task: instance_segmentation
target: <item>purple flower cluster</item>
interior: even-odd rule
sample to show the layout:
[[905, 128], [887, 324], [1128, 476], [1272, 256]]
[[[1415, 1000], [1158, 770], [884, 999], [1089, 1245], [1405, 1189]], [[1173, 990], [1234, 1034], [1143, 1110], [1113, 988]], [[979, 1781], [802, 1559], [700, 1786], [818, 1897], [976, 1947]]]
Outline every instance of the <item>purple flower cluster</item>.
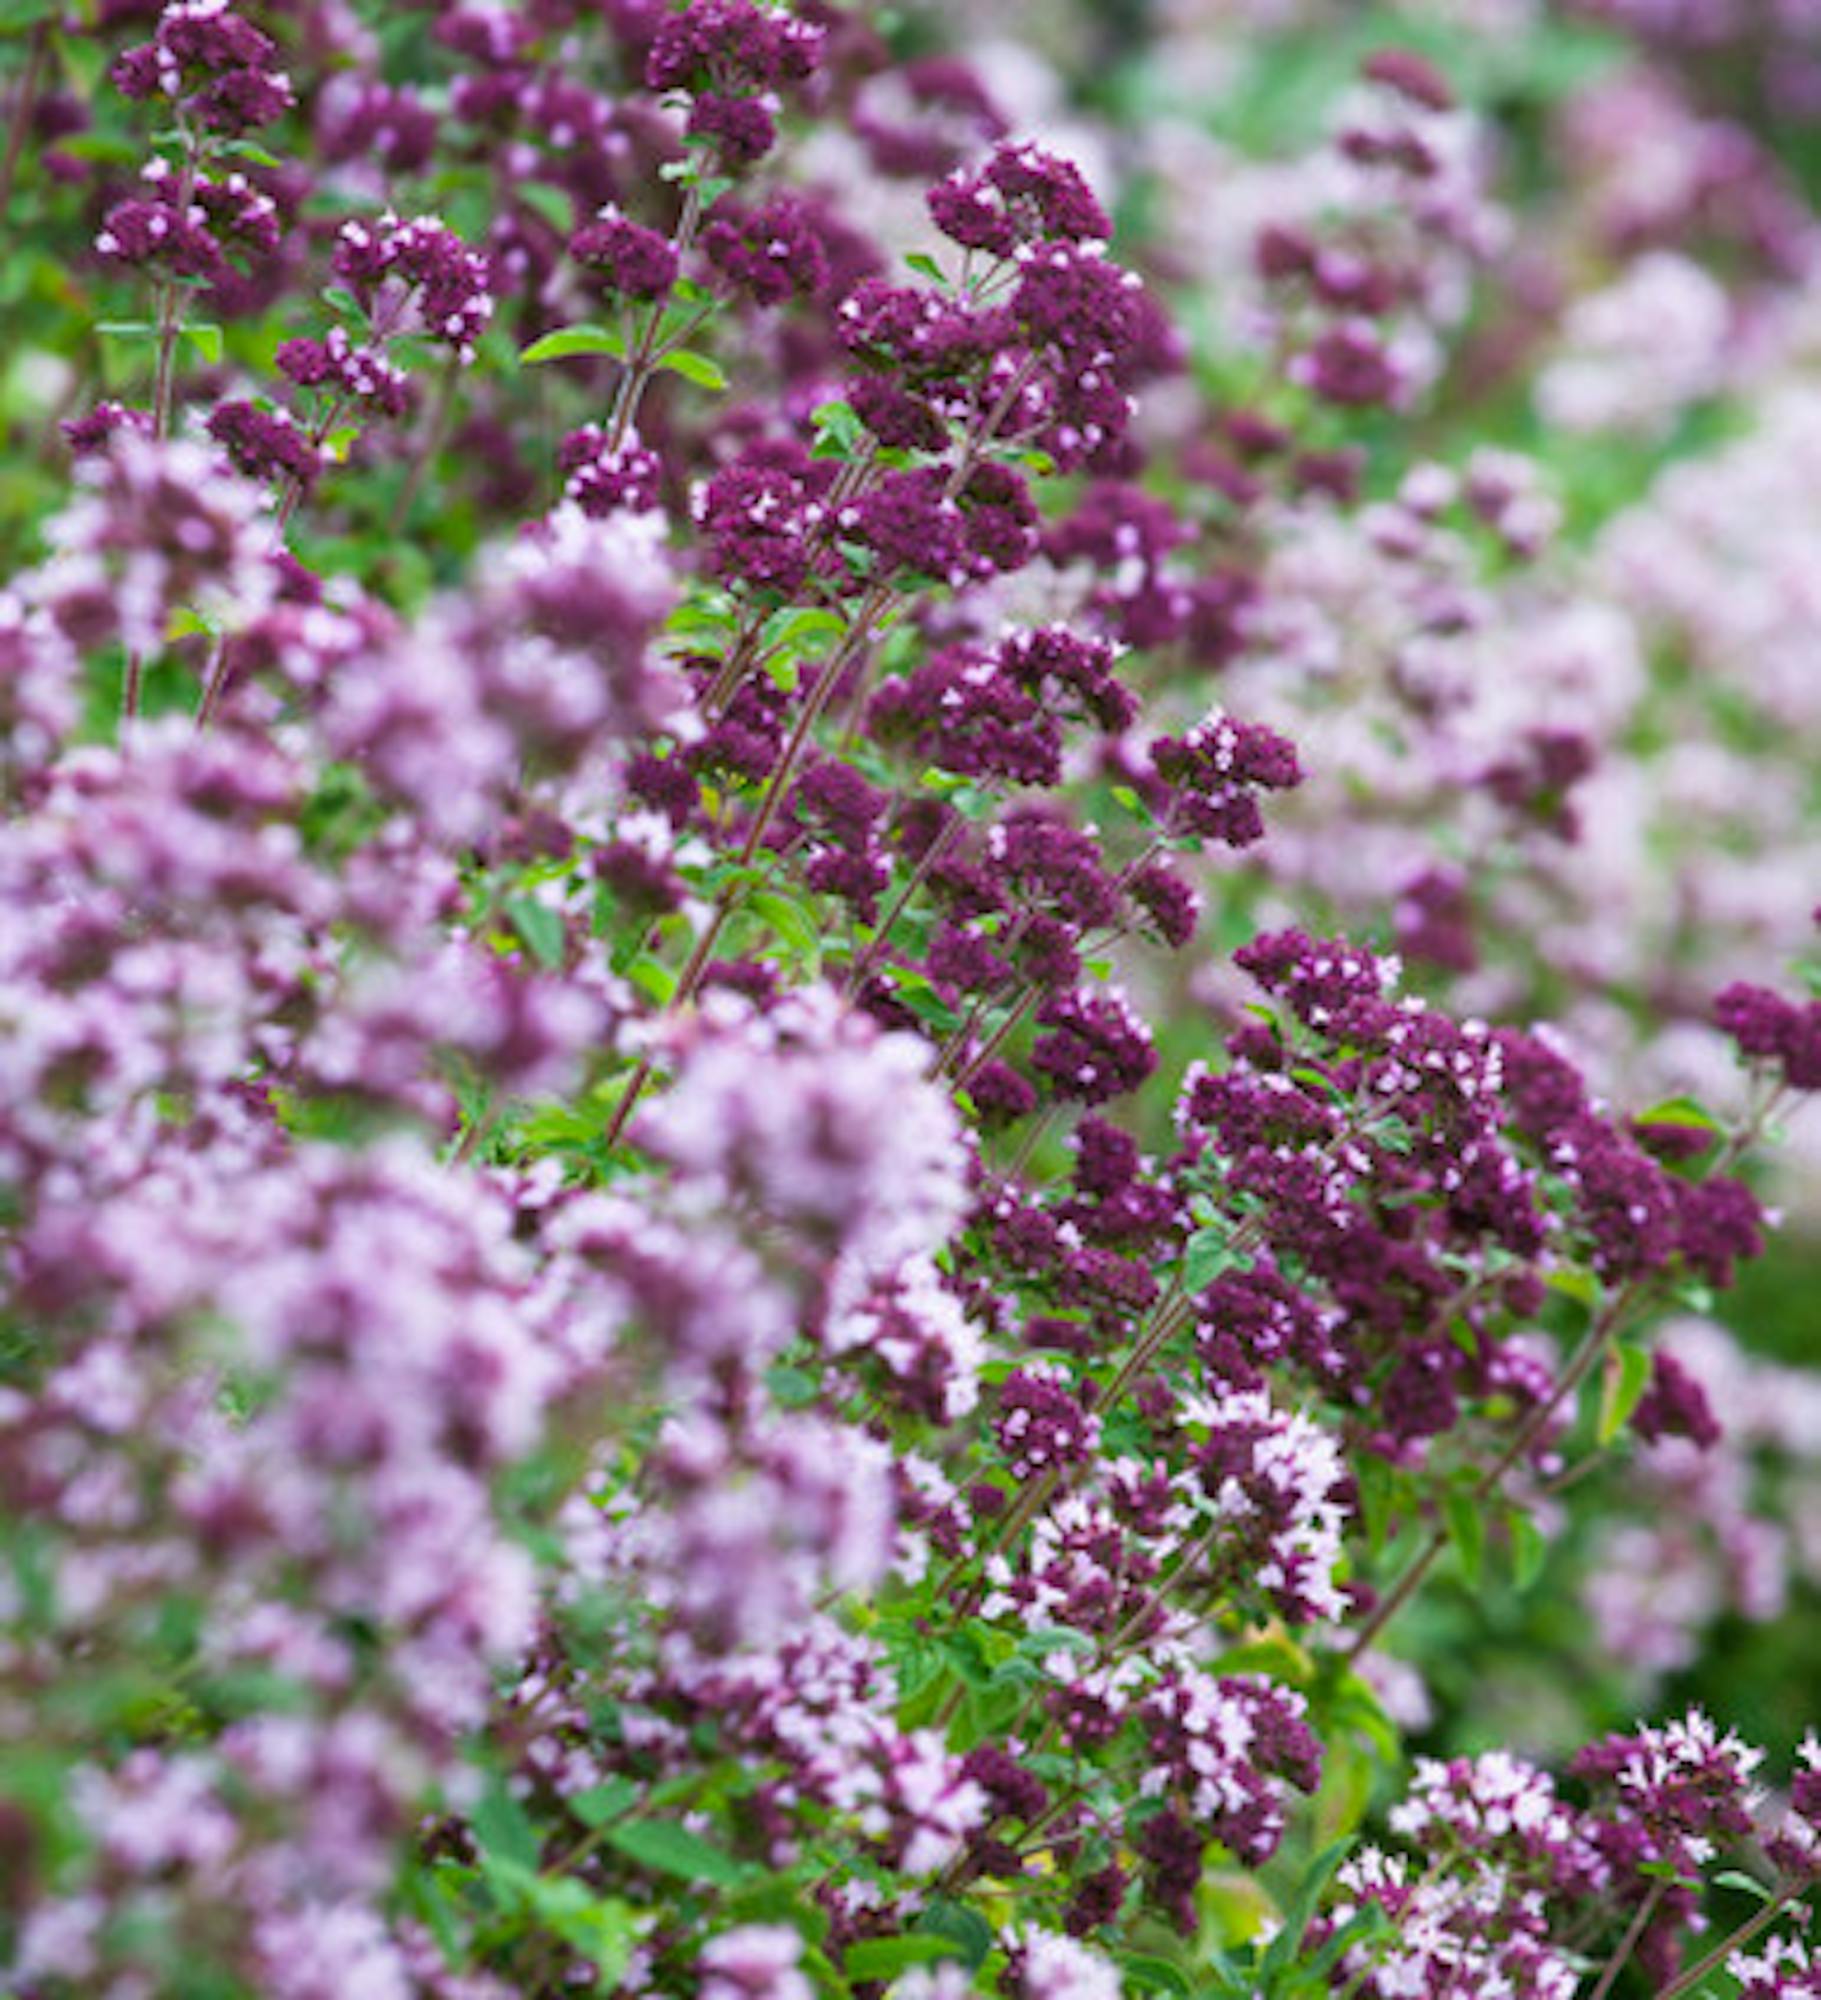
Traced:
[[[32, 1732], [29, 1784], [0, 1773], [0, 1955], [33, 2000], [162, 1990], [476, 2000], [539, 1992], [1109, 2000], [1127, 1985], [1574, 1997], [1596, 1947], [1674, 1990], [1723, 1851], [1757, 1840], [1792, 1898], [1821, 1856], [1821, 1751], [1806, 1747], [1781, 1821], [1765, 1827], [1751, 1750], [1700, 1716], [1597, 1741], [1556, 1781], [1507, 1752], [1417, 1764], [1405, 1799], [1324, 1889], [1293, 1881], [1331, 1821], [1358, 1824], [1406, 1668], [1377, 1648], [1418, 1587], [1533, 1557], [1601, 1448], [1626, 1438], [1656, 1488], [1709, 1492], [1741, 1571], [1763, 1539], [1727, 1400], [1696, 1343], [1650, 1347], [1653, 1314], [1727, 1286], [1770, 1226], [1742, 1156], [1771, 1112], [1821, 1079], [1819, 1006], [1734, 982], [1716, 1004], [1755, 1094], [1736, 1122], [1680, 1099], [1628, 1119], [1493, 977], [1487, 853], [1523, 871], [1568, 847], [1613, 735], [1521, 700], [1448, 743], [1466, 856], [1377, 871], [1373, 929], [1305, 930], [1336, 709], [1381, 666], [1416, 742], [1449, 738], [1466, 650], [1518, 615], [1555, 521], [1541, 477], [1506, 452], [1398, 465], [1394, 417], [1434, 382], [1471, 273], [1498, 242], [1469, 121], [1424, 59], [1382, 51], [1342, 109], [1320, 198], [1246, 235], [1256, 369], [1189, 350], [1081, 168], [1021, 137], [965, 64], [900, 63], [860, 13], [744, 1], [301, 9], [272, 37], [219, 0], [121, 1], [94, 32], [136, 22], [86, 167], [20, 204], [121, 308], [144, 377], [66, 423], [74, 473], [0, 597], [0, 1709]], [[1215, 1893], [1270, 1867], [1302, 1929], [1214, 1945]], [[1746, 1993], [1806, 1990], [1801, 1946], [1736, 1959]], [[136, 184], [117, 135], [154, 104], [174, 123]], [[1254, 670], [1268, 659], [1314, 690], [1302, 728]]]

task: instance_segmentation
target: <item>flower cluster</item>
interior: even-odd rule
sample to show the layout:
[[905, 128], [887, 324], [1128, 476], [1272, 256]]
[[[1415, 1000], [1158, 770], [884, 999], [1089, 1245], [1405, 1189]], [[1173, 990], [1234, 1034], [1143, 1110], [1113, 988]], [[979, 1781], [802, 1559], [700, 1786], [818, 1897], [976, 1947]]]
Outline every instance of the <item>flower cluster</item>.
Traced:
[[[1660, 73], [1582, 85], [1487, 15], [1485, 65], [1377, 47], [1298, 158], [1225, 152], [1245, 116], [1184, 117], [1248, 10], [1144, 9], [1158, 63], [1041, 101], [1041, 70], [967, 53], [971, 24], [775, 0], [262, 8], [252, 0], [108, 0], [77, 36], [54, 8], [0, 21], [10, 369], [1, 415], [0, 837], [0, 1979], [33, 1999], [487, 2000], [582, 1990], [636, 2000], [1091, 2000], [1192, 1989], [1225, 2000], [1689, 1993], [1721, 1964], [1751, 1997], [1815, 1988], [1791, 1913], [1821, 1875], [1821, 1749], [1804, 1744], [1783, 1803], [1759, 1793], [1760, 1754], [1705, 1713], [1631, 1723], [1611, 1690], [1691, 1668], [1723, 1613], [1762, 1621], [1821, 1574], [1821, 1555], [1771, 1514], [1821, 1459], [1808, 1379], [1738, 1355], [1708, 1316], [1788, 1206], [1755, 1148], [1821, 1081], [1821, 1003], [1784, 984], [1793, 893], [1746, 870], [1814, 813], [1788, 744], [1815, 714], [1803, 647], [1764, 607], [1804, 601], [1814, 401], [1799, 390], [1807, 208], [1764, 149], [1729, 147]], [[1580, 1667], [1554, 1769], [1488, 1743], [1478, 1665], [1571, 1570], [1586, 1611], [1547, 1642]], [[1627, 187], [1595, 114], [1610, 101], [1686, 166], [1669, 194]], [[1562, 442], [1617, 427], [1681, 464], [1643, 497]], [[1652, 807], [1611, 817], [1648, 764], [1686, 824], [1657, 859]], [[1659, 1022], [1705, 1074], [1633, 1097]], [[1741, 493], [1788, 525], [1713, 569]], [[1771, 370], [1757, 430], [1706, 449], [1719, 395], [1751, 396]], [[1724, 1934], [1742, 1863], [1768, 1911]], [[1627, 912], [1615, 825], [1650, 887]]]

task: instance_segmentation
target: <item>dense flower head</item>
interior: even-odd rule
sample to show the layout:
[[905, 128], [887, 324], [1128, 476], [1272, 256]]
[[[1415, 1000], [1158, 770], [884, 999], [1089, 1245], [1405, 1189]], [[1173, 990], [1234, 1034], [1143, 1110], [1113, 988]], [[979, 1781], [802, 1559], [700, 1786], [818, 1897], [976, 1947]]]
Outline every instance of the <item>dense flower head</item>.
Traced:
[[354, 220], [342, 225], [332, 267], [365, 303], [376, 327], [390, 336], [417, 331], [448, 348], [464, 363], [473, 361], [477, 342], [492, 318], [494, 307], [488, 258], [464, 244], [452, 229], [434, 217], [402, 218], [390, 210], [372, 223]]
[[611, 203], [600, 210], [595, 220], [577, 231], [570, 239], [570, 252], [577, 262], [599, 272], [608, 290], [627, 298], [647, 301], [665, 296], [677, 280], [679, 261], [673, 243], [657, 231], [632, 220]]
[[795, 296], [815, 295], [823, 290], [829, 279], [828, 261], [811, 207], [798, 197], [780, 194], [752, 210], [741, 210], [729, 203], [719, 204], [702, 237], [702, 248], [722, 283], [761, 306], [779, 306]]
[[1049, 785], [1061, 776], [1061, 737], [1050, 712], [991, 656], [971, 647], [957, 646], [936, 652], [906, 676], [884, 683], [869, 703], [867, 722], [882, 743], [907, 745], [928, 762], [960, 776], [997, 778], [1013, 784]]
[[1008, 259], [1024, 246], [1044, 241], [1105, 242], [1112, 234], [1110, 222], [1075, 164], [1032, 143], [1001, 142], [977, 170], [958, 169], [930, 190], [926, 199], [932, 217], [944, 234], [964, 248]]
[[1218, 1679], [1189, 1668], [1167, 1672], [1140, 1706], [1152, 1762], [1141, 1787], [1148, 1796], [1169, 1795], [1179, 1801], [1201, 1839], [1213, 1838], [1246, 1863], [1257, 1864], [1275, 1851], [1285, 1828], [1284, 1782], [1309, 1792], [1320, 1779], [1320, 1751], [1304, 1720], [1305, 1707], [1300, 1698], [1269, 1683], [1250, 1679]]
[[293, 104], [295, 94], [288, 77], [273, 65], [277, 47], [267, 35], [232, 10], [229, 0], [170, 0], [160, 15], [152, 41], [125, 51], [112, 68], [113, 82], [130, 99], [165, 98], [202, 127], [234, 136], [275, 121]]
[[754, 0], [691, 0], [690, 4], [667, 15], [653, 40], [646, 68], [646, 82], [652, 89], [741, 94], [765, 91], [785, 82], [800, 82], [813, 75], [821, 60], [826, 33], [821, 27], [782, 10], [754, 4]]
[[1152, 1074], [1158, 1062], [1153, 1041], [1136, 1007], [1118, 989], [1078, 990], [1046, 1000], [1037, 1017], [1045, 1031], [1033, 1049], [1032, 1063], [1058, 1097], [1092, 1106], [1134, 1090]]
[[1240, 1587], [1257, 1586], [1282, 1616], [1297, 1624], [1341, 1614], [1345, 1604], [1334, 1580], [1346, 1510], [1339, 1499], [1348, 1479], [1335, 1440], [1306, 1418], [1279, 1411], [1262, 1390], [1242, 1390], [1189, 1401], [1182, 1414], [1200, 1440], [1191, 1452], [1197, 1478], [1213, 1511], [1214, 1532], [1210, 1562], [1217, 1572], [1227, 1566]]
[[697, 516], [708, 540], [710, 562], [720, 580], [788, 595], [800, 588], [816, 559], [818, 532], [826, 517], [824, 497], [833, 475], [827, 463], [812, 464], [799, 449], [758, 445], [714, 475], [698, 497]]
[[1740, 982], [1728, 986], [1715, 998], [1715, 1021], [1736, 1042], [1742, 1054], [1751, 1059], [1775, 1061], [1785, 1081], [1794, 1089], [1809, 1090], [1821, 1083], [1821, 1000], [1798, 1006], [1767, 989]]
[[957, 1122], [945, 1099], [921, 1079], [922, 1051], [909, 1037], [878, 1033], [863, 1016], [843, 1012], [830, 994], [810, 991], [767, 1019], [725, 1013], [690, 1052], [678, 1086], [648, 1114], [648, 1143], [677, 1166], [821, 1242], [857, 1274], [888, 1270], [904, 1257], [937, 1250], [961, 1212], [963, 1153]]
[[1251, 846], [1264, 837], [1264, 824], [1255, 793], [1290, 789], [1302, 783], [1303, 774], [1293, 745], [1271, 728], [1216, 715], [1180, 737], [1160, 737], [1150, 747], [1150, 759], [1157, 776], [1173, 787], [1172, 813], [1186, 830], [1235, 848]]
[[82, 495], [49, 529], [55, 555], [39, 584], [40, 598], [60, 625], [82, 643], [115, 634], [128, 649], [151, 650], [160, 644], [173, 615], [192, 608], [226, 624], [248, 621], [268, 605], [277, 591], [261, 490], [222, 465], [213, 452], [192, 441], [158, 441], [125, 424], [110, 436], [106, 451], [84, 459]]
[[1081, 1463], [1092, 1454], [1100, 1435], [1099, 1421], [1082, 1407], [1063, 1370], [1052, 1364], [1032, 1364], [1014, 1372], [1001, 1388], [994, 1430], [1014, 1477], [1023, 1480], [1042, 1470]]
[[1648, 1844], [1643, 1859], [1666, 1861], [1684, 1875], [1697, 1874], [1721, 1842], [1749, 1834], [1757, 1795], [1752, 1780], [1763, 1754], [1697, 1710], [1660, 1728], [1644, 1727], [1633, 1736], [1613, 1735], [1579, 1753], [1572, 1767], [1577, 1775], [1609, 1787], [1618, 1825], [1637, 1829]]

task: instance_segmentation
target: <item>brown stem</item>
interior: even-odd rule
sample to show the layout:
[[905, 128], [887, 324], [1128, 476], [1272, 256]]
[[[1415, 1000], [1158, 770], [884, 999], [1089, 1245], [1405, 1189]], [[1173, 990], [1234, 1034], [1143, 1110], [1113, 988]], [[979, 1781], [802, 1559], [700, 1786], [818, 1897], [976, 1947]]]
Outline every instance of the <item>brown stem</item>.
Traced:
[[[740, 891], [718, 897], [707, 922], [684, 967], [669, 1004], [672, 1010], [688, 1003], [705, 971], [717, 940], [736, 907]], [[641, 1057], [604, 1132], [607, 1146], [617, 1145], [655, 1068], [653, 1056], [647, 1054]]]
[[[1478, 1508], [1495, 1495], [1512, 1469], [1525, 1457], [1563, 1402], [1580, 1386], [1593, 1365], [1628, 1318], [1645, 1300], [1646, 1286], [1634, 1285], [1621, 1292], [1596, 1320], [1588, 1335], [1545, 1399], [1531, 1413], [1506, 1448], [1468, 1496], [1470, 1504]], [[1355, 1636], [1344, 1658], [1355, 1662], [1409, 1599], [1447, 1545], [1450, 1533], [1444, 1523], [1434, 1530], [1390, 1592], [1378, 1604]], [[1772, 1085], [1730, 1136], [1702, 1178], [1712, 1179], [1729, 1170], [1761, 1133], [1781, 1100], [1781, 1086]]]
[[4, 231], [9, 216], [19, 168], [49, 56], [53, 19], [47, 18], [38, 22], [29, 42], [26, 65], [10, 112], [4, 157], [0, 157], [0, 231]]
[[852, 998], [889, 949], [890, 932], [907, 907], [913, 895], [952, 846], [967, 822], [957, 811], [938, 832], [917, 862], [910, 876], [876, 928], [874, 937], [856, 957], [845, 986], [846, 997]]
[[761, 609], [748, 613], [703, 701], [703, 708], [710, 720], [716, 720], [737, 691], [758, 654], [759, 639], [769, 614]]
[[1658, 1882], [1653, 1885], [1638, 1907], [1612, 1956], [1607, 1962], [1587, 2000], [1605, 2000], [1655, 1913], [1665, 1892], [1665, 1884]]
[[972, 1058], [964, 1062], [954, 1073], [952, 1088], [962, 1090], [998, 1053], [1041, 998], [1042, 988], [1034, 984], [1028, 986], [1002, 1022], [986, 1039]]
[[127, 654], [123, 684], [121, 713], [123, 725], [130, 724], [138, 718], [141, 708], [143, 689], [144, 654], [136, 649]]
[[[1563, 1403], [1574, 1393], [1641, 1300], [1641, 1288], [1627, 1288], [1597, 1317], [1580, 1347], [1546, 1396], [1531, 1411], [1497, 1459], [1469, 1493], [1469, 1504], [1478, 1508], [1494, 1497], [1512, 1469], [1525, 1458]], [[1345, 1655], [1347, 1662], [1357, 1661], [1411, 1597], [1450, 1540], [1445, 1523], [1436, 1528], [1386, 1596], [1381, 1599], [1354, 1637]]]
[[[153, 386], [153, 435], [162, 441], [169, 433], [175, 390], [175, 355], [182, 328], [182, 288], [173, 277], [161, 283], [158, 301], [158, 347]], [[185, 156], [174, 203], [180, 222], [189, 206], [200, 165], [197, 141], [185, 134]]]
[[452, 355], [445, 366], [434, 409], [426, 425], [422, 441], [414, 456], [389, 518], [388, 533], [395, 536], [403, 530], [432, 463], [442, 448], [454, 407], [461, 368], [460, 360]]
[[214, 640], [204, 671], [204, 689], [195, 720], [195, 725], [199, 732], [209, 728], [231, 677], [231, 663], [228, 656], [226, 635], [220, 635]]
[[739, 857], [742, 866], [750, 866], [783, 803], [788, 788], [815, 725], [826, 708], [845, 670], [859, 657], [874, 635], [874, 628], [894, 596], [888, 585], [874, 584], [863, 601], [840, 646], [830, 656], [804, 700], [790, 738], [762, 796]]
[[[670, 301], [667, 296], [652, 303], [625, 363], [608, 426], [607, 453], [618, 453], [631, 429], [641, 400], [655, 369], [662, 347], [660, 329]], [[699, 182], [689, 188], [673, 242], [680, 263], [693, 245], [705, 208]]]
[[1001, 1171], [1007, 1182], [1018, 1180], [1045, 1136], [1054, 1126], [1063, 1108], [1060, 1103], [1053, 1103], [1034, 1118], [1019, 1143], [1017, 1149]]
[[1698, 1987], [1736, 1951], [1753, 1941], [1813, 1886], [1812, 1878], [1787, 1885], [1746, 1922], [1679, 1976], [1657, 1996], [1657, 2000], [1675, 2000]]
[[[307, 490], [306, 481], [292, 474], [281, 499], [275, 520], [275, 534], [282, 544], [291, 521]], [[309, 437], [312, 447], [319, 451], [345, 408], [348, 398], [338, 395], [327, 407], [311, 427]]]

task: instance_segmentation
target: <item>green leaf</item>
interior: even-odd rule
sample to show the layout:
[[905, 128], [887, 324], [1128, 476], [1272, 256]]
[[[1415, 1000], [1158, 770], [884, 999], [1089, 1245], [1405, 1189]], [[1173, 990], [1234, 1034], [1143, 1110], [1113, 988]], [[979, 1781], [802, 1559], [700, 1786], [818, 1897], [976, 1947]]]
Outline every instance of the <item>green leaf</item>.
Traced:
[[1088, 1634], [1066, 1627], [1038, 1628], [1026, 1633], [1017, 1643], [1016, 1652], [1024, 1658], [1040, 1661], [1059, 1651], [1077, 1654], [1094, 1653], [1099, 1642]]
[[594, 1966], [597, 1979], [593, 1991], [601, 1993], [616, 1990], [628, 1966], [637, 1936], [637, 1914], [632, 1906], [615, 1898], [601, 1898], [576, 1878], [564, 1877], [555, 1879], [536, 1878], [531, 1886], [529, 1900], [543, 1924]]
[[1723, 1870], [1711, 1878], [1711, 1886], [1727, 1889], [1747, 1895], [1760, 1903], [1768, 1903], [1775, 1900], [1775, 1892], [1757, 1879], [1739, 1870]]
[[522, 351], [519, 357], [522, 364], [529, 365], [582, 356], [606, 355], [624, 359], [624, 345], [619, 335], [610, 329], [590, 324], [579, 324], [555, 331], [533, 342]]
[[1662, 1101], [1637, 1115], [1634, 1122], [1640, 1125], [1660, 1125], [1703, 1130], [1719, 1136], [1725, 1128], [1712, 1112], [1690, 1096], [1680, 1095]]
[[1284, 1908], [1283, 1922], [1260, 1961], [1261, 1980], [1266, 1982], [1292, 1964], [1301, 1947], [1303, 1937], [1331, 1877], [1355, 1842], [1351, 1836], [1329, 1845], [1316, 1856], [1306, 1876]]
[[1200, 1229], [1189, 1239], [1184, 1251], [1182, 1279], [1185, 1290], [1192, 1294], [1200, 1292], [1236, 1261], [1230, 1247], [1230, 1231], [1223, 1225]]
[[282, 164], [281, 160], [266, 149], [244, 138], [228, 141], [220, 145], [219, 150], [222, 155], [246, 160], [253, 164], [269, 169], [279, 169]]
[[1363, 1820], [1371, 1800], [1374, 1767], [1373, 1760], [1356, 1741], [1342, 1739], [1329, 1742], [1324, 1753], [1321, 1783], [1313, 1803], [1314, 1837], [1321, 1842], [1336, 1841], [1354, 1833]]
[[1256, 1938], [1266, 1927], [1280, 1921], [1280, 1910], [1268, 1891], [1256, 1877], [1238, 1869], [1210, 1869], [1201, 1879], [1196, 1898], [1204, 1938], [1226, 1946], [1241, 1946]]
[[1547, 1543], [1540, 1529], [1527, 1513], [1513, 1508], [1507, 1519], [1514, 1583], [1520, 1592], [1527, 1592], [1541, 1574], [1547, 1557]]
[[718, 364], [707, 357], [688, 349], [678, 349], [660, 356], [656, 365], [680, 376], [699, 387], [712, 392], [725, 392], [729, 386], [728, 378]]
[[1647, 1350], [1630, 1343], [1622, 1343], [1609, 1351], [1603, 1364], [1600, 1403], [1596, 1433], [1598, 1445], [1604, 1447], [1613, 1441], [1634, 1412], [1649, 1382], [1651, 1371], [1651, 1357]]
[[134, 339], [155, 337], [158, 329], [151, 321], [111, 321], [98, 323], [95, 330], [103, 337], [117, 339]]
[[1472, 1492], [1455, 1487], [1445, 1495], [1444, 1507], [1450, 1534], [1460, 1553], [1463, 1572], [1470, 1588], [1478, 1588], [1482, 1572], [1485, 1532], [1483, 1504]]
[[950, 287], [950, 281], [940, 265], [931, 255], [921, 252], [907, 253], [905, 260], [907, 267], [946, 289]]
[[547, 969], [558, 969], [563, 963], [566, 940], [566, 929], [561, 915], [529, 897], [512, 897], [506, 900], [505, 910], [512, 927], [539, 963]]
[[1275, 1631], [1245, 1640], [1220, 1652], [1216, 1663], [1223, 1674], [1261, 1674], [1289, 1686], [1307, 1689], [1315, 1678], [1316, 1664], [1312, 1655], [1285, 1632]]
[[797, 607], [777, 614], [766, 626], [766, 642], [770, 647], [798, 647], [811, 640], [840, 637], [848, 628], [848, 621], [836, 612], [818, 607]]
[[681, 1825], [667, 1821], [634, 1821], [608, 1828], [603, 1836], [607, 1843], [640, 1866], [690, 1882], [706, 1881], [724, 1887], [740, 1883], [746, 1872], [742, 1865]]
[[541, 1844], [536, 1830], [521, 1804], [495, 1779], [487, 1788], [471, 1816], [472, 1831], [487, 1856], [535, 1873], [541, 1861]]
[[638, 1797], [638, 1786], [626, 1778], [614, 1778], [570, 1796], [564, 1801], [569, 1810], [589, 1828], [598, 1828], [621, 1815]]
[[774, 1364], [764, 1372], [766, 1385], [774, 1400], [786, 1408], [805, 1408], [816, 1402], [821, 1394], [821, 1385], [815, 1376], [803, 1369], [781, 1363]]
[[944, 1898], [935, 1898], [917, 1920], [916, 1928], [921, 1933], [952, 1940], [959, 1946], [962, 1958], [970, 1970], [977, 1970], [991, 1951], [995, 1942], [993, 1929], [980, 1913], [960, 1903]]
[[517, 198], [558, 233], [566, 235], [574, 228], [575, 210], [572, 200], [559, 189], [547, 183], [525, 180], [515, 188]]
[[888, 1982], [907, 1968], [963, 1956], [963, 1947], [957, 1938], [927, 1933], [865, 1940], [850, 1947], [843, 1957], [843, 1974], [852, 1982]]
[[812, 416], [819, 436], [814, 456], [852, 458], [865, 444], [867, 433], [856, 412], [845, 401], [832, 401], [817, 407]]
[[188, 340], [211, 369], [219, 366], [222, 355], [222, 330], [211, 320], [198, 320], [195, 325], [184, 328], [184, 340]]
[[658, 959], [645, 953], [625, 968], [625, 977], [657, 1007], [667, 1006], [676, 990], [677, 974]]
[[821, 930], [813, 914], [799, 900], [775, 890], [764, 889], [751, 891], [744, 906], [768, 925], [801, 955], [812, 960], [819, 959], [822, 939]]
[[1366, 1530], [1369, 1548], [1375, 1554], [1381, 1551], [1388, 1536], [1398, 1483], [1396, 1472], [1381, 1460], [1369, 1455], [1362, 1455], [1356, 1468], [1356, 1480], [1361, 1520]]
[[1188, 1974], [1181, 1968], [1167, 1960], [1155, 1956], [1142, 1954], [1127, 1954], [1120, 1957], [1119, 1962], [1129, 1984], [1139, 1992], [1158, 1992], [1186, 1996], [1193, 1993], [1194, 1987]]

